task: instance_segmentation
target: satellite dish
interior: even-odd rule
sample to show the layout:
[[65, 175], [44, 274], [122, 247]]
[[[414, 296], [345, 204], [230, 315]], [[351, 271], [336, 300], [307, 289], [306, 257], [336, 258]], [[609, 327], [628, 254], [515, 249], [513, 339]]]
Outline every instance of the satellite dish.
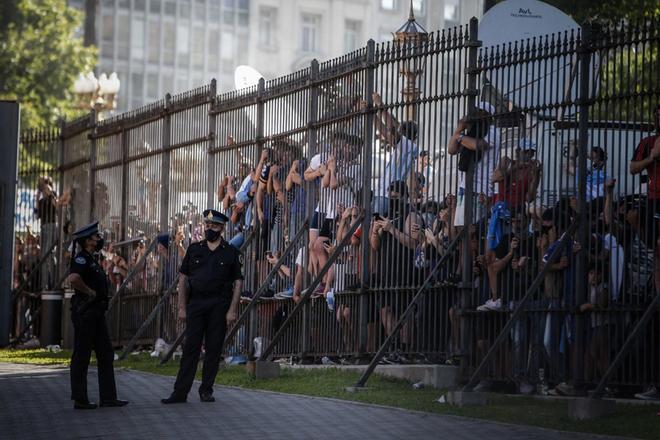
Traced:
[[[247, 65], [240, 65], [235, 69], [234, 78], [236, 91], [258, 85], [259, 81], [265, 77], [254, 68]], [[271, 136], [287, 131], [287, 119], [269, 117], [264, 120], [264, 135]], [[282, 98], [281, 105], [283, 111], [291, 117], [289, 119], [294, 118], [299, 116], [299, 112], [291, 102], [295, 102], [296, 96], [286, 98]], [[245, 112], [246, 116], [255, 127], [256, 125], [256, 112]]]
[[496, 5], [485, 13], [479, 24], [478, 34], [480, 39], [483, 43], [482, 47], [487, 47], [561, 32], [579, 29], [579, 25], [569, 16], [555, 7], [537, 0], [507, 0]]
[[[580, 27], [572, 18], [560, 10], [543, 2], [534, 0], [507, 0], [496, 5], [485, 13], [479, 24], [478, 35], [482, 43], [482, 51], [489, 54], [499, 46], [500, 53], [507, 53], [510, 42], [512, 49], [515, 42], [526, 47], [528, 39], [536, 38], [537, 44], [545, 42], [545, 36], [555, 35], [555, 42], [559, 36], [563, 43], [565, 31], [577, 31]], [[485, 79], [505, 98], [514, 105], [520, 107], [529, 107], [555, 104], [565, 98], [577, 99], [577, 58], [573, 57], [555, 57], [548, 61], [534, 61], [487, 71]], [[546, 110], [545, 116], [557, 117], [553, 110]], [[598, 65], [595, 58], [594, 65]]]
[[237, 90], [257, 85], [260, 79], [264, 77], [257, 70], [250, 66], [244, 65], [239, 65], [235, 70], [234, 76], [235, 88]]

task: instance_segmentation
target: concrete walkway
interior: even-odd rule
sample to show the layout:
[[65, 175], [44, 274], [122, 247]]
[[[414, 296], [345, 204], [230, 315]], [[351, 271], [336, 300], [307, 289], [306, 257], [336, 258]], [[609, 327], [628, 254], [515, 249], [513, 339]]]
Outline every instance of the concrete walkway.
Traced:
[[[162, 439], [288, 439], [481, 439], [583, 439], [599, 437], [447, 416], [442, 416], [325, 399], [222, 387], [216, 387], [216, 403], [200, 403], [194, 389], [187, 404], [164, 406], [158, 401], [170, 392], [174, 378], [129, 371], [116, 371], [119, 397], [130, 400], [131, 404], [123, 408], [101, 408], [90, 411], [74, 411], [69, 397], [68, 369], [0, 363], [0, 439]], [[92, 369], [89, 382], [90, 399], [97, 400], [96, 374]]]

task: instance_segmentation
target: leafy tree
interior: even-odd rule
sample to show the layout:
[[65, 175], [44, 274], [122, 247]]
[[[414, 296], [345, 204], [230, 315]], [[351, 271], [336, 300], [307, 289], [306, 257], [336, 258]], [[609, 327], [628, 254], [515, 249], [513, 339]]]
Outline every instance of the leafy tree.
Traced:
[[53, 126], [61, 117], [71, 118], [81, 111], [74, 108], [75, 100], [72, 91], [72, 85], [78, 74], [90, 70], [96, 63], [96, 47], [84, 47], [82, 39], [76, 36], [76, 30], [81, 25], [82, 13], [68, 6], [66, 0], [19, 0], [17, 1], [5, 1], [0, 8], [0, 99], [17, 99], [21, 104], [21, 125], [23, 129], [44, 126]]

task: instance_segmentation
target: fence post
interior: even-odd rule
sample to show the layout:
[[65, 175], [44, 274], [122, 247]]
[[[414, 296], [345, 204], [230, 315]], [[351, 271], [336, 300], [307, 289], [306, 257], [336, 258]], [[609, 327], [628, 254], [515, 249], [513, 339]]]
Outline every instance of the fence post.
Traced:
[[[161, 233], [170, 233], [169, 218], [170, 180], [171, 154], [170, 150], [171, 142], [171, 115], [170, 111], [171, 98], [171, 94], [167, 92], [162, 112], [163, 123], [161, 128], [162, 144], [161, 181], [160, 208], [159, 228]], [[159, 257], [157, 291], [158, 295], [168, 287], [163, 284], [165, 268], [168, 263], [163, 259]], [[163, 321], [162, 316], [162, 309], [158, 308], [156, 319], [156, 330], [159, 337], [162, 335], [162, 325]]]
[[[96, 177], [97, 155], [97, 142], [96, 138], [97, 120], [97, 110], [92, 109], [89, 116], [90, 130], [88, 136], [90, 148], [89, 153], [89, 191], [90, 209], [89, 211], [90, 219], [86, 219], [90, 221], [94, 218], [95, 194]], [[83, 226], [82, 225], [75, 225], [78, 227]], [[85, 221], [81, 223], [88, 223]], [[105, 238], [109, 240], [109, 237]]]
[[[318, 86], [319, 72], [319, 64], [317, 59], [313, 59], [310, 64], [310, 69], [308, 78], [309, 92], [309, 109], [307, 129], [308, 137], [308, 155], [310, 160], [318, 151], [317, 143], [318, 143], [316, 122], [318, 121], [318, 108], [320, 95]], [[310, 329], [311, 315], [311, 308], [308, 302], [303, 308], [302, 312], [300, 338], [300, 353], [301, 359], [309, 351], [311, 342], [311, 333]], [[305, 182], [306, 212], [306, 218], [311, 220], [315, 206], [314, 182]], [[303, 246], [307, 246], [308, 251], [304, 253], [305, 257], [304, 262], [305, 268], [309, 267], [309, 233], [303, 241]], [[303, 288], [309, 286], [311, 279], [311, 274], [306, 270], [303, 284]]]
[[[126, 240], [128, 231], [127, 222], [128, 224], [128, 209], [129, 205], [128, 188], [130, 180], [129, 177], [129, 162], [128, 158], [129, 154], [129, 133], [125, 127], [121, 127], [122, 168], [122, 182], [121, 193], [122, 197], [121, 206], [121, 240]], [[115, 309], [116, 317], [116, 324], [115, 328], [117, 332], [114, 339], [118, 345], [121, 345], [122, 326], [123, 320], [121, 319], [122, 303], [121, 298], [119, 298]]]
[[163, 110], [164, 113], [162, 129], [162, 147], [161, 178], [160, 216], [160, 233], [166, 233], [169, 229], [169, 191], [170, 177], [171, 155], [170, 151], [171, 141], [171, 115], [169, 111], [171, 99], [171, 94], [167, 93], [165, 97], [165, 102]]
[[[473, 282], [472, 271], [472, 260], [470, 248], [470, 239], [469, 228], [473, 221], [474, 193], [474, 161], [472, 161], [465, 173], [464, 212], [464, 228], [468, 228], [462, 244], [462, 277], [460, 301], [461, 312], [472, 308], [471, 297]], [[476, 98], [479, 93], [477, 86], [478, 78], [477, 60], [479, 47], [481, 43], [478, 39], [478, 20], [474, 17], [469, 21], [468, 63], [466, 67], [467, 79], [467, 89], [463, 92], [467, 99], [467, 106], [468, 116], [472, 117], [476, 109]], [[460, 322], [461, 366], [461, 372], [464, 376], [469, 365], [469, 345], [472, 339], [470, 322], [461, 313]]]
[[[259, 163], [259, 157], [264, 145], [264, 128], [265, 106], [264, 102], [265, 86], [265, 82], [264, 78], [260, 78], [257, 86], [256, 109], [256, 122], [255, 143], [256, 147], [254, 163]], [[247, 327], [247, 352], [250, 353], [250, 348], [255, 338], [258, 334], [258, 314], [255, 307], [250, 313], [250, 323]], [[256, 255], [257, 246], [252, 246], [252, 252], [253, 258], [249, 258], [248, 260], [252, 266], [252, 292], [255, 293], [260, 283], [259, 276], [259, 266], [257, 262], [259, 256]], [[260, 226], [258, 222], [256, 207], [256, 199], [255, 202], [251, 203], [253, 228], [254, 233], [260, 233]], [[255, 170], [259, 174], [262, 170]]]
[[[586, 187], [588, 146], [589, 114], [590, 108], [589, 91], [591, 52], [591, 26], [587, 24], [582, 27], [578, 57], [579, 69], [579, 94], [578, 101], [579, 109], [578, 138], [579, 142], [578, 149], [578, 226], [577, 239], [580, 244], [586, 248], [589, 231], [589, 221], [586, 204]], [[576, 314], [576, 321], [575, 357], [573, 365], [573, 385], [578, 388], [584, 383], [584, 357], [586, 329], [586, 320], [584, 314]], [[587, 253], [585, 248], [577, 257], [575, 274], [577, 278], [575, 284], [575, 303], [567, 306], [579, 305], [587, 302]]]
[[213, 111], [216, 106], [216, 102], [217, 84], [216, 79], [212, 79], [209, 89], [209, 96], [211, 104], [210, 108], [208, 124], [208, 133], [209, 137], [207, 151], [207, 208], [213, 208], [218, 201], [215, 200], [215, 193], [216, 183], [214, 179], [216, 175], [215, 156], [210, 151], [215, 147], [217, 139], [216, 127], [217, 117], [217, 113]]
[[[64, 208], [62, 207], [58, 209], [58, 217], [57, 221], [58, 227], [57, 263], [55, 271], [57, 275], [58, 279], [64, 274], [65, 268], [63, 264], [64, 251], [63, 246], [65, 242], [64, 231]], [[61, 119], [59, 124], [58, 147], [58, 162], [57, 169], [59, 174], [58, 179], [60, 186], [59, 192], [61, 196], [64, 192], [64, 172], [63, 168], [64, 162], [64, 130], [66, 125], [65, 120]], [[60, 289], [60, 286], [54, 284], [53, 289]]]
[[375, 90], [375, 41], [371, 39], [367, 42], [366, 55], [365, 86], [364, 95], [367, 105], [364, 124], [364, 138], [363, 161], [362, 204], [365, 214], [361, 228], [361, 251], [360, 286], [358, 327], [359, 353], [367, 352], [369, 315], [369, 303], [368, 298], [371, 278], [370, 267], [370, 246], [369, 239], [372, 214], [372, 193], [371, 188], [374, 120], [373, 97]]

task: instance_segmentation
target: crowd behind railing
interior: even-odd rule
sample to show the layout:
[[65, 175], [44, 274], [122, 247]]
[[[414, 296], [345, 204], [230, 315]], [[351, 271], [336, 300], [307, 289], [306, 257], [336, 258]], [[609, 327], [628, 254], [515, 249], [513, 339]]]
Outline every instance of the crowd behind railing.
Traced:
[[[564, 145], [529, 126], [539, 108], [520, 108], [481, 92], [471, 108], [450, 96], [415, 104], [402, 102], [387, 83], [407, 60], [385, 57], [376, 91], [363, 92], [368, 66], [356, 72], [338, 72], [337, 83], [344, 84], [344, 96], [329, 98], [316, 129], [290, 116], [291, 131], [256, 139], [243, 133], [245, 119], [218, 125], [226, 139], [217, 139], [219, 163], [207, 179], [214, 180], [214, 196], [174, 205], [165, 229], [158, 213], [159, 185], [160, 162], [137, 168], [138, 204], [122, 217], [129, 225], [117, 225], [117, 204], [127, 209], [114, 186], [122, 183], [97, 177], [93, 192], [94, 212], [106, 229], [107, 242], [99, 257], [116, 293], [132, 271], [136, 271], [119, 303], [145, 293], [156, 298], [172, 284], [187, 246], [203, 237], [202, 211], [207, 199], [230, 219], [225, 238], [244, 253], [246, 281], [241, 303], [248, 304], [261, 285], [266, 286], [258, 307], [226, 349], [235, 358], [258, 357], [295, 305], [307, 294], [313, 298], [308, 317], [299, 321], [273, 352], [274, 357], [315, 356], [327, 362], [352, 362], [374, 353], [393, 328], [417, 289], [425, 284], [424, 298], [401, 329], [383, 360], [388, 363], [427, 362], [461, 363], [471, 372], [489, 351], [508, 320], [534, 284], [539, 286], [523, 305], [524, 311], [481, 379], [480, 388], [489, 389], [502, 382], [514, 383], [520, 392], [576, 393], [569, 384], [580, 374], [588, 385], [598, 383], [627, 335], [654, 296], [660, 275], [658, 220], [660, 137], [660, 106], [652, 107], [649, 129], [624, 138], [636, 140], [629, 158], [594, 134], [586, 143], [572, 127], [565, 156], [560, 153]], [[35, 215], [41, 232], [28, 231], [16, 240], [14, 287], [18, 287], [59, 233], [70, 234], [67, 211], [73, 190], [62, 183], [62, 196], [56, 194], [51, 176], [39, 176]], [[659, 320], [657, 314], [622, 372], [612, 382], [622, 386], [657, 385], [660, 380]], [[56, 262], [63, 271], [71, 251], [64, 249], [48, 258], [26, 291], [56, 289]], [[168, 301], [154, 334], [172, 342], [181, 331], [176, 319], [176, 300]], [[136, 321], [114, 340], [126, 340], [150, 311], [127, 308]], [[336, 259], [312, 292], [307, 289], [333, 255]], [[493, 77], [494, 86], [522, 79], [508, 72], [508, 77]], [[629, 180], [644, 173], [646, 184], [629, 186]], [[206, 165], [203, 160], [186, 165], [191, 173]], [[575, 103], [557, 100], [557, 105], [575, 110]], [[467, 84], [440, 84], [435, 85], [460, 90]], [[288, 111], [291, 104], [279, 104], [275, 97], [273, 107]], [[273, 277], [267, 275], [277, 263], [282, 263]], [[155, 252], [148, 252], [151, 240], [156, 240]], [[113, 325], [124, 320], [119, 311]], [[144, 158], [151, 153], [145, 140]], [[557, 248], [560, 257], [550, 262]]]

